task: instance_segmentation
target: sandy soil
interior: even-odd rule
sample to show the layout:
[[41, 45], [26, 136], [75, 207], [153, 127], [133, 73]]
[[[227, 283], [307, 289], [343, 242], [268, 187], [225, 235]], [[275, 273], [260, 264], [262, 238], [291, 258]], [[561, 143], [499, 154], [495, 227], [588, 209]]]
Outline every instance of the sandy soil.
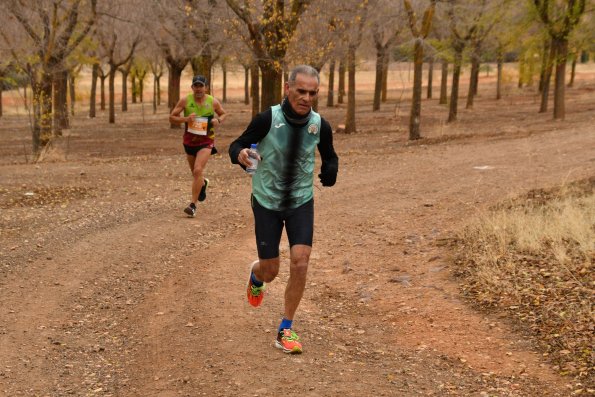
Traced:
[[[0, 123], [0, 396], [416, 396], [568, 396], [581, 385], [556, 373], [525, 335], [519, 334], [504, 315], [476, 312], [461, 296], [449, 262], [453, 235], [471, 217], [507, 197], [593, 175], [595, 167], [595, 84], [587, 78], [567, 93], [567, 120], [553, 123], [550, 115], [538, 114], [535, 92], [512, 92], [500, 103], [493, 100], [491, 81], [483, 85], [473, 110], [460, 109], [460, 122], [445, 125], [447, 109], [431, 99], [423, 102], [422, 141], [407, 143], [407, 102], [390, 101], [372, 115], [369, 95], [363, 94], [359, 103], [359, 134], [334, 136], [340, 160], [340, 175], [335, 188], [315, 188], [316, 215], [315, 238], [307, 288], [294, 325], [304, 344], [305, 354], [290, 357], [273, 348], [273, 338], [282, 313], [282, 297], [288, 274], [286, 241], [282, 245], [283, 266], [279, 278], [270, 285], [263, 306], [254, 310], [244, 299], [248, 264], [255, 258], [248, 176], [229, 162], [226, 148], [248, 122], [250, 114], [239, 102], [224, 105], [233, 115], [218, 134], [219, 153], [208, 164], [209, 192], [195, 219], [186, 218], [182, 211], [189, 198], [190, 176], [181, 147], [181, 131], [168, 129], [164, 107], [155, 115], [135, 104], [110, 127], [105, 113], [93, 121], [78, 115], [46, 163], [28, 164], [30, 136], [22, 116], [5, 116]], [[345, 106], [319, 110], [335, 126], [343, 121]]]

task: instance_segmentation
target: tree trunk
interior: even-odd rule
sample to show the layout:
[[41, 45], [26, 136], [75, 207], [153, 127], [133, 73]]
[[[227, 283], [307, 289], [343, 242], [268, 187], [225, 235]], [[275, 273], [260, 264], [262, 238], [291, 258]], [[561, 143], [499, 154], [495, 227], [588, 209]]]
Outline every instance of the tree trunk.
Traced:
[[261, 70], [262, 74], [261, 106], [260, 111], [264, 111], [270, 107], [281, 102], [281, 90], [283, 74], [283, 70], [277, 70], [274, 65], [269, 62], [259, 62], [259, 66]]
[[575, 78], [577, 61], [577, 57], [578, 53], [574, 53], [576, 54], [573, 54], [573, 58], [571, 66], [571, 69], [570, 80], [568, 84], [568, 87], [573, 87]]
[[336, 101], [340, 104], [344, 104], [345, 89], [345, 73], [346, 71], [345, 62], [343, 59], [339, 62], [338, 75], [339, 73], [338, 84], [338, 101]]
[[556, 58], [556, 50], [553, 44], [550, 47], [549, 56], [544, 69], [543, 84], [542, 82], [541, 100], [539, 113], [543, 113], [547, 112], [548, 106], [549, 94], [551, 77], [553, 68]]
[[382, 87], [381, 102], [384, 102], [383, 103], [387, 101], [387, 95], [388, 87], [387, 89], [388, 74], [390, 58], [390, 53], [387, 53], [385, 57], [384, 58], [383, 70], [382, 83]]
[[122, 77], [122, 89], [121, 94], [122, 92], [121, 104], [122, 112], [126, 112], [128, 110], [127, 105], [127, 85], [128, 75], [129, 73], [125, 71], [121, 71]]
[[3, 109], [2, 102], [3, 88], [3, 84], [0, 83], [0, 119], [3, 115]]
[[152, 103], [153, 114], [156, 114], [157, 110], [158, 94], [159, 96], [157, 85], [158, 87], [158, 79], [156, 75], [154, 75], [153, 82], [153, 105]]
[[34, 126], [32, 130], [33, 151], [37, 154], [51, 141], [52, 135], [52, 78], [51, 74], [45, 72], [41, 74], [39, 82], [32, 81], [34, 117]]
[[58, 136], [62, 136], [62, 129], [65, 129], [69, 128], [69, 122], [67, 102], [67, 85], [68, 71], [60, 71], [53, 74], [53, 90], [54, 124], [54, 135]]
[[108, 76], [109, 75], [102, 75], [104, 76], [100, 76], [100, 110], [104, 111], [106, 107], [105, 88], [105, 81]]
[[156, 76], [156, 81], [157, 99], [157, 104], [158, 106], [161, 105], [161, 93], [160, 82], [161, 74], [160, 74]]
[[334, 88], [335, 70], [336, 62], [334, 58], [330, 60], [329, 71], [329, 79], [328, 86], [327, 103], [327, 107], [333, 107], [334, 105]]
[[247, 105], [250, 103], [249, 79], [250, 77], [249, 73], [250, 71], [250, 67], [246, 65], [243, 65], [244, 69], [244, 104]]
[[548, 66], [548, 61], [550, 54], [550, 49], [551, 39], [549, 39], [544, 41], [541, 57], [541, 61], [540, 76], [539, 85], [538, 89], [540, 93], [542, 93], [544, 86], [545, 79]]
[[466, 105], [466, 109], [469, 109], [473, 107], [473, 100], [475, 95], [477, 82], [476, 77], [478, 76], [479, 66], [479, 61], [477, 56], [472, 56], [471, 65], [470, 77], [469, 82], [468, 92]]
[[108, 89], [109, 93], [108, 102], [108, 113], [109, 115], [108, 117], [110, 125], [115, 123], [115, 76], [117, 69], [115, 66], [110, 66], [110, 71], [108, 77]]
[[447, 98], [448, 96], [447, 91], [448, 69], [448, 61], [443, 59], [441, 62], [441, 84], [440, 95], [439, 104], [447, 104]]
[[451, 93], [451, 99], [450, 103], [449, 110], [448, 122], [452, 122], [457, 120], [459, 81], [462, 62], [462, 55], [464, 47], [460, 46], [455, 47], [455, 58], [454, 62], [453, 71]]
[[481, 66], [479, 58], [477, 60], [477, 64], [474, 71], [473, 76], [473, 88], [472, 92], [473, 96], [477, 96], [478, 94], [478, 88], [479, 80], [480, 68]]
[[421, 100], [422, 92], [423, 55], [423, 43], [421, 39], [417, 38], [414, 45], [414, 77], [412, 99], [409, 126], [409, 140], [416, 140], [421, 138], [420, 131]]
[[143, 104], [144, 84], [144, 80], [146, 76], [147, 73], [148, 72], [144, 71], [140, 74], [137, 73], [138, 81], [137, 87], [138, 93], [138, 98], [141, 104], [142, 102]]
[[428, 76], [427, 95], [427, 99], [432, 99], [433, 72], [434, 66], [434, 61], [433, 57], [429, 59], [428, 70]]
[[204, 50], [202, 55], [195, 57], [191, 59], [191, 65], [194, 75], [201, 75], [205, 76], [211, 85], [212, 77], [213, 59], [207, 45]]
[[376, 111], [380, 110], [381, 97], [382, 89], [383, 71], [384, 67], [384, 58], [386, 55], [386, 48], [378, 45], [376, 53], [376, 64], [375, 81], [375, 85], [373, 99], [373, 104], [372, 111]]
[[70, 106], [70, 110], [71, 116], [75, 116], [75, 105], [76, 101], [75, 88], [75, 77], [73, 72], [72, 72], [68, 74], [69, 80], [69, 84]]
[[[170, 63], [168, 61], [168, 68], [169, 72], [168, 77], [168, 108], [170, 113], [176, 105], [180, 98], [180, 84], [181, 76], [183, 68], [176, 64]], [[170, 123], [170, 129], [177, 129], [180, 125], [176, 123]]]
[[353, 46], [349, 46], [347, 58], [348, 77], [347, 110], [346, 120], [345, 127], [345, 133], [356, 133], [356, 123], [355, 112], [356, 108], [355, 101], [355, 56], [356, 48]]
[[499, 100], [502, 98], [502, 85], [503, 63], [503, 54], [501, 50], [498, 52], [497, 61], [497, 86], [496, 99]]
[[222, 90], [223, 88], [222, 97], [222, 103], [227, 103], [227, 68], [225, 63], [223, 63], [222, 66], [223, 81], [223, 85]]
[[556, 49], [556, 69], [555, 80], [554, 103], [554, 119], [565, 119], [565, 79], [566, 67], [568, 52], [568, 38], [561, 38], [555, 40], [553, 45]]
[[90, 98], [89, 117], [91, 118], [95, 118], [96, 116], [96, 97], [97, 85], [98, 71], [99, 65], [97, 64], [93, 64], [92, 68], [91, 89]]
[[523, 87], [525, 70], [525, 63], [524, 56], [521, 55], [519, 58], [519, 68], [518, 87], [519, 89]]
[[137, 103], [137, 99], [138, 89], [137, 84], [136, 73], [135, 72], [131, 73], [130, 72], [131, 86], [131, 101], [132, 105]]
[[67, 84], [68, 72], [64, 71], [54, 72], [52, 77], [53, 89], [53, 99], [54, 121], [54, 135], [58, 136], [62, 135], [62, 128], [68, 128], [68, 107], [66, 103]]
[[260, 85], [259, 78], [260, 80], [259, 72], [260, 70], [257, 63], [255, 61], [250, 68], [251, 78], [251, 88], [252, 110], [252, 119], [260, 112], [260, 98], [259, 94], [260, 90]]

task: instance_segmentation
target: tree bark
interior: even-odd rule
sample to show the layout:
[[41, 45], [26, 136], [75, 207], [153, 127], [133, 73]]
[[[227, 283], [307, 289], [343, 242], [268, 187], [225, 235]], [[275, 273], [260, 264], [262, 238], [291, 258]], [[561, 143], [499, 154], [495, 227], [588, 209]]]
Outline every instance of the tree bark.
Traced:
[[478, 58], [474, 54], [471, 61], [471, 67], [469, 83], [467, 99], [466, 105], [466, 109], [471, 109], [473, 106], [473, 100], [475, 95], [476, 89], [477, 80], [476, 79], [478, 75], [479, 69], [479, 62]]
[[222, 90], [223, 88], [222, 97], [222, 103], [227, 103], [227, 67], [225, 63], [223, 63], [222, 66], [223, 81], [223, 85]]
[[260, 84], [259, 80], [260, 80], [259, 72], [260, 70], [256, 62], [252, 64], [250, 69], [251, 75], [251, 88], [252, 110], [252, 119], [260, 112]]
[[448, 98], [447, 88], [448, 82], [447, 84], [448, 76], [448, 61], [443, 59], [441, 62], [441, 84], [439, 104], [447, 104], [447, 96]]
[[[181, 75], [184, 68], [181, 64], [173, 62], [167, 62], [169, 72], [168, 75], [168, 108], [170, 112], [171, 112], [179, 100], [180, 98], [180, 85]], [[170, 129], [177, 129], [180, 125], [176, 123], [170, 123]]]
[[137, 85], [136, 72], [132, 72], [131, 74], [130, 72], [131, 88], [131, 103], [136, 105], [137, 101], [138, 89]]
[[346, 120], [345, 127], [345, 133], [356, 133], [356, 123], [355, 112], [356, 108], [355, 99], [355, 59], [356, 47], [350, 44], [348, 51], [347, 59], [348, 77], [347, 110]]
[[503, 63], [503, 54], [502, 50], [498, 50], [497, 63], [497, 82], [496, 95], [496, 99], [499, 100], [502, 98], [502, 85]]
[[117, 66], [110, 66], [110, 71], [108, 77], [108, 120], [110, 124], [115, 124], [115, 75], [117, 70]]
[[554, 41], [553, 45], [556, 49], [556, 66], [554, 100], [554, 119], [565, 119], [565, 81], [566, 67], [568, 52], [568, 38], [561, 38]]
[[67, 82], [68, 72], [64, 70], [53, 73], [53, 99], [54, 121], [54, 135], [58, 136], [62, 135], [62, 129], [66, 129], [69, 128], [69, 121], [67, 103]]
[[122, 112], [126, 112], [128, 110], [127, 105], [127, 83], [129, 71], [128, 73], [125, 69], [121, 70], [122, 78], [122, 86], [121, 91], [122, 95], [121, 100], [121, 106]]
[[541, 100], [539, 113], [543, 113], [547, 112], [548, 106], [549, 94], [551, 77], [554, 64], [556, 60], [556, 50], [553, 44], [549, 46], [549, 54], [544, 70], [543, 83], [542, 81]]
[[386, 55], [386, 48], [378, 45], [376, 49], [376, 60], [375, 81], [375, 85], [373, 99], [373, 104], [372, 111], [376, 111], [380, 110], [381, 97], [382, 91], [383, 74], [384, 68], [384, 59]]
[[433, 77], [434, 61], [433, 57], [429, 59], [428, 68], [428, 76], [427, 95], [427, 99], [432, 99], [432, 97], [433, 91], [432, 93]]
[[329, 81], [328, 85], [327, 102], [327, 107], [333, 107], [334, 105], [334, 86], [335, 74], [336, 62], [334, 58], [330, 60], [329, 71]]
[[96, 95], [97, 87], [98, 71], [99, 65], [97, 64], [93, 64], [92, 68], [91, 87], [90, 99], [89, 116], [91, 118], [95, 118], [96, 116]]
[[414, 46], [414, 77], [412, 99], [409, 127], [409, 140], [416, 140], [421, 138], [420, 131], [421, 102], [422, 90], [423, 57], [423, 42], [421, 38], [416, 38]]
[[550, 49], [551, 39], [547, 39], [549, 40], [544, 40], [544, 43], [541, 56], [541, 63], [540, 74], [539, 85], [538, 89], [540, 93], [542, 93], [544, 86], [545, 79], [546, 73], [548, 66], [548, 61], [550, 53]]
[[243, 65], [244, 69], [244, 104], [247, 105], [250, 103], [250, 94], [249, 85], [250, 71], [250, 67], [247, 65]]
[[70, 106], [70, 110], [71, 116], [75, 116], [75, 105], [76, 101], [75, 88], [75, 77], [73, 72], [70, 72], [68, 76], [69, 78], [68, 83], [69, 81], [68, 87], [69, 85]]
[[265, 61], [260, 61], [259, 66], [262, 73], [261, 107], [259, 111], [264, 111], [270, 107], [281, 102], [281, 91], [283, 74], [283, 70], [277, 70], [271, 62]]
[[455, 46], [455, 56], [453, 68], [452, 84], [451, 91], [451, 98], [450, 102], [449, 111], [448, 122], [452, 122], [457, 120], [458, 102], [459, 81], [462, 62], [462, 57], [464, 46], [460, 45]]
[[568, 87], [573, 87], [575, 79], [576, 69], [578, 53], [574, 53], [576, 54], [573, 54], [573, 59], [571, 65], [571, 69], [570, 80], [568, 84]]
[[344, 104], [345, 89], [345, 73], [346, 71], [345, 62], [342, 58], [339, 63], [338, 74], [339, 74], [338, 81], [338, 101], [336, 101], [340, 104]]

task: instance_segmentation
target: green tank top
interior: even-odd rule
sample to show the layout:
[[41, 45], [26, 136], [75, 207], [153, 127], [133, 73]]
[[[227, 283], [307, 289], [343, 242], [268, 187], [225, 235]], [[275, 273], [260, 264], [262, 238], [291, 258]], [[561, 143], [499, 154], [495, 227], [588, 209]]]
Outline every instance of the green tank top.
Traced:
[[[214, 115], [213, 100], [213, 96], [209, 95], [205, 95], [205, 99], [204, 103], [199, 105], [195, 102], [193, 94], [188, 94], [186, 104], [184, 111], [184, 116], [186, 117], [193, 113], [201, 117], [209, 117], [209, 130], [208, 137], [213, 138], [214, 134], [214, 130], [210, 122]], [[187, 123], [185, 129], [187, 132]]]
[[[280, 105], [272, 106], [272, 123], [267, 135], [258, 144], [258, 151], [262, 158], [255, 173], [252, 178], [252, 188], [253, 194], [259, 203], [265, 208], [278, 211], [283, 209], [284, 202], [288, 208], [296, 208], [313, 199], [313, 178], [315, 162], [315, 150], [320, 140], [321, 116], [313, 110], [309, 122], [303, 127], [291, 127], [284, 118]], [[294, 162], [289, 164], [288, 159], [291, 154], [293, 142], [299, 142]], [[286, 177], [289, 172], [293, 173], [294, 177], [291, 185], [287, 186]], [[298, 139], [294, 139], [293, 134], [300, 134]]]

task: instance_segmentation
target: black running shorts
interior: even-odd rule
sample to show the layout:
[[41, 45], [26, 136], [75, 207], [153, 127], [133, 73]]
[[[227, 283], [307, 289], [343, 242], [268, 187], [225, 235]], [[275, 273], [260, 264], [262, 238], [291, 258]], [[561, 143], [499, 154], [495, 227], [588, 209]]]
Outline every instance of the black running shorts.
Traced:
[[302, 205], [294, 209], [289, 209], [281, 211], [276, 211], [267, 209], [260, 205], [253, 195], [251, 199], [255, 222], [255, 231], [258, 254], [259, 258], [264, 259], [271, 259], [279, 256], [279, 245], [282, 234], [283, 227], [285, 227], [289, 242], [290, 247], [298, 244], [303, 245], [312, 246], [313, 234], [314, 212], [314, 204], [313, 199]]

